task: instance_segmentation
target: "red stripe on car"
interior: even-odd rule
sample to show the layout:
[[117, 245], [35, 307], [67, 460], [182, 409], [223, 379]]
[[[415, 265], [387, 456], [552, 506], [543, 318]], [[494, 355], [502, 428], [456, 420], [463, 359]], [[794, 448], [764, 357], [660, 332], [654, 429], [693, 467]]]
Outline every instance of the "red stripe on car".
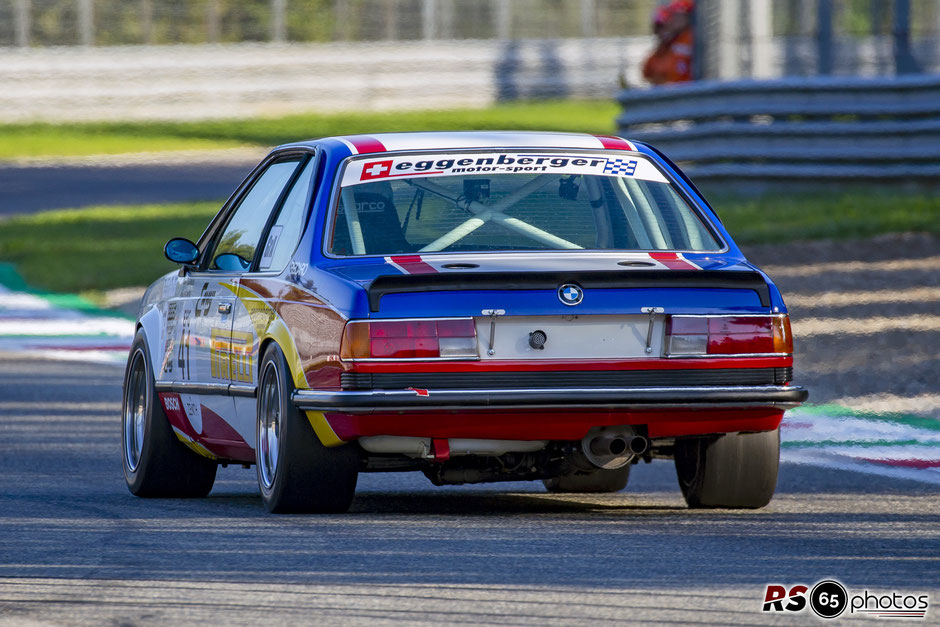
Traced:
[[673, 437], [681, 435], [700, 435], [741, 431], [770, 431], [779, 427], [784, 410], [769, 408], [753, 409], [730, 409], [690, 411], [686, 410], [625, 411], [583, 410], [574, 409], [515, 412], [469, 412], [460, 414], [427, 412], [414, 412], [406, 414], [355, 414], [325, 413], [325, 418], [339, 438], [348, 441], [362, 436], [385, 435], [412, 437], [429, 437], [433, 439], [474, 438], [520, 440], [544, 439], [553, 440], [581, 440], [591, 427], [627, 424], [646, 424], [650, 437]]
[[603, 135], [597, 135], [596, 137], [602, 144], [604, 148], [615, 150], [629, 150], [633, 151], [636, 150], [635, 146], [630, 142], [620, 137]]
[[700, 269], [698, 266], [687, 261], [677, 253], [663, 253], [653, 252], [649, 254], [650, 258], [661, 263], [670, 269], [683, 270], [696, 269]]
[[424, 261], [420, 255], [400, 255], [388, 257], [389, 260], [407, 274], [419, 274], [436, 273], [437, 271], [434, 267]]
[[719, 368], [752, 368], [789, 367], [793, 365], [793, 356], [749, 357], [710, 356], [706, 358], [652, 358], [613, 359], [588, 361], [580, 360], [538, 360], [522, 361], [512, 360], [452, 361], [376, 362], [358, 362], [351, 367], [350, 371], [379, 373], [388, 372], [505, 372], [510, 381], [513, 372], [544, 371], [548, 372], [565, 371], [666, 370], [709, 370]]
[[357, 135], [344, 138], [355, 147], [359, 154], [384, 152], [388, 151], [382, 142], [375, 138], [367, 135]]

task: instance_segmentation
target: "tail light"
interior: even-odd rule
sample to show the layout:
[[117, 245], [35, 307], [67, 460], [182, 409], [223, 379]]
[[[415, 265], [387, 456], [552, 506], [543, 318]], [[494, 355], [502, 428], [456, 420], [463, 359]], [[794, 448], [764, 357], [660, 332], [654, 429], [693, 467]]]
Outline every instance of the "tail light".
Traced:
[[369, 321], [350, 321], [345, 328], [341, 348], [341, 360], [379, 359], [397, 360], [404, 359], [475, 359], [479, 358], [475, 325], [472, 318], [455, 319], [425, 319]]
[[728, 355], [753, 354], [793, 354], [792, 336], [788, 316], [672, 316], [667, 319], [665, 355], [672, 356]]

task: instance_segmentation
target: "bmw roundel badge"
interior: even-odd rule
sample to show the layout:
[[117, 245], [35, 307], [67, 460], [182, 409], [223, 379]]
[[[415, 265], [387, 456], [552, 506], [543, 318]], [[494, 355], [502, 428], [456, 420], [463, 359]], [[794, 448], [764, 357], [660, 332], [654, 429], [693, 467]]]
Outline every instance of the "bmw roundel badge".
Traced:
[[559, 287], [557, 293], [560, 300], [563, 304], [570, 306], [578, 305], [583, 299], [583, 291], [579, 286], [572, 284], [564, 284]]

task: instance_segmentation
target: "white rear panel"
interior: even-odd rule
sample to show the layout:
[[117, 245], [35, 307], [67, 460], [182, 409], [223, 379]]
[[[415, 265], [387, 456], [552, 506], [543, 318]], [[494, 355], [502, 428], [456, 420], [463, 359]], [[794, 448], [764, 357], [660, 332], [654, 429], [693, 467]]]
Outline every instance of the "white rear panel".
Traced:
[[[664, 329], [664, 318], [661, 314], [654, 317], [651, 345], [652, 351], [646, 352], [650, 317], [646, 315], [570, 315], [566, 316], [497, 316], [492, 356], [488, 353], [490, 342], [491, 319], [487, 317], [475, 317], [481, 359], [517, 359], [522, 360], [638, 358], [643, 357], [659, 357], [662, 352]], [[542, 330], [548, 336], [543, 349], [532, 348], [529, 343], [530, 333]]]

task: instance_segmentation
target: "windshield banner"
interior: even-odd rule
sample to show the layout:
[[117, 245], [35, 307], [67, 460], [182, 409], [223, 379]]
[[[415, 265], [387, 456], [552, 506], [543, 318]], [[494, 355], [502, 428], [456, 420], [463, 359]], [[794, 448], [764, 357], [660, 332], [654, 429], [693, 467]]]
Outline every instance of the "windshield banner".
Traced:
[[484, 174], [533, 174], [556, 173], [562, 175], [591, 175], [625, 177], [663, 183], [667, 182], [659, 170], [644, 158], [631, 154], [627, 155], [518, 152], [477, 153], [415, 154], [357, 159], [349, 162], [344, 173], [342, 185], [349, 186], [397, 178], [460, 176]]

